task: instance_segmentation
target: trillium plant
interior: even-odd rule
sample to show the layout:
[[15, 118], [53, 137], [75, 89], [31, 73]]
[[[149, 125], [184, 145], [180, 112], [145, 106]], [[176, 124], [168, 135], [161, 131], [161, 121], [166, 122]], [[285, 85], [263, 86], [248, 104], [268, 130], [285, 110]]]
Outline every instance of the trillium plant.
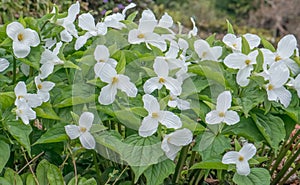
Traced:
[[262, 36], [250, 33], [242, 34], [235, 34], [231, 24], [227, 21], [228, 29], [227, 34], [220, 40], [216, 39], [214, 34], [205, 39], [198, 36], [197, 20], [190, 18], [194, 28], [186, 33], [177, 29], [172, 17], [167, 12], [158, 18], [149, 8], [140, 13], [135, 10], [135, 4], [131, 3], [120, 13], [109, 12], [98, 20], [92, 14], [81, 9], [78, 1], [69, 7], [68, 12], [62, 13], [55, 5], [50, 13], [41, 18], [26, 17], [0, 26], [0, 149], [0, 184], [154, 184], [200, 184], [214, 181], [220, 184], [260, 185], [265, 184], [285, 184], [294, 175], [299, 173], [299, 141], [300, 131], [296, 129], [300, 121], [300, 63], [296, 37], [290, 34], [280, 38], [276, 48]]

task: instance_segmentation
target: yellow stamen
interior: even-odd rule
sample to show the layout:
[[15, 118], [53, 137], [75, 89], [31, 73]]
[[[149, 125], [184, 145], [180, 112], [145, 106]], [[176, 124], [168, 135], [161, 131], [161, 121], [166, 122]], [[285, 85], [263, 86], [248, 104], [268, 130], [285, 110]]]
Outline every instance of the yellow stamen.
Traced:
[[159, 83], [165, 83], [165, 79], [164, 78], [160, 78], [159, 81]]
[[207, 56], [207, 52], [203, 52], [202, 54], [202, 58], [205, 58]]
[[114, 84], [118, 82], [118, 78], [117, 77], [113, 77], [112, 82], [112, 84]]
[[19, 97], [18, 95], [18, 99], [24, 98], [21, 94]]
[[271, 83], [270, 85], [269, 83], [268, 88], [269, 91], [274, 89], [274, 87]]
[[84, 132], [83, 133], [87, 131], [88, 130], [84, 127], [80, 127], [80, 132]]
[[219, 112], [219, 117], [225, 117], [225, 113], [223, 112]]
[[145, 35], [144, 34], [140, 34], [136, 37], [140, 39], [141, 39], [145, 37]]
[[244, 161], [244, 157], [243, 156], [239, 156], [238, 160], [241, 162]]
[[251, 60], [247, 59], [246, 61], [245, 59], [245, 64], [248, 65], [251, 63]]
[[40, 84], [38, 84], [37, 88], [40, 89], [42, 89], [42, 85]]
[[235, 42], [232, 46], [235, 48], [237, 48], [237, 44]]
[[158, 113], [154, 112], [153, 114], [152, 112], [152, 117], [154, 118], [158, 118], [159, 114], [158, 116]]
[[17, 39], [18, 37], [18, 41], [22, 41], [24, 38], [24, 36], [21, 32], [19, 35], [18, 33]]
[[282, 59], [278, 54], [275, 58], [275, 62], [282, 60]]
[[105, 60], [101, 59], [100, 58], [99, 62], [105, 62]]

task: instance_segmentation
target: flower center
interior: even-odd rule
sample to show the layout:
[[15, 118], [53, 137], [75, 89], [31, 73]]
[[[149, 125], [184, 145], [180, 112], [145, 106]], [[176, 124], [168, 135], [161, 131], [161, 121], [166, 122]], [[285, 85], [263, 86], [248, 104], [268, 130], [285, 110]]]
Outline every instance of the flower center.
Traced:
[[245, 64], [248, 65], [251, 63], [251, 60], [247, 59], [246, 61], [245, 59]]
[[24, 35], [21, 33], [19, 33], [17, 37], [18, 39], [18, 41], [22, 41], [24, 39]]
[[244, 157], [243, 156], [239, 156], [238, 160], [241, 162], [244, 161]]
[[158, 113], [154, 112], [153, 114], [152, 112], [152, 118], [158, 118], [159, 114], [158, 116]]
[[118, 82], [118, 78], [117, 77], [113, 77], [112, 82], [112, 84], [114, 84]]
[[40, 89], [42, 89], [42, 85], [40, 84], [38, 84], [37, 88]]
[[138, 34], [137, 38], [141, 39], [145, 37], [145, 35], [141, 33], [142, 34]]
[[85, 132], [88, 130], [84, 127], [80, 127], [80, 132], [84, 133]]
[[165, 79], [161, 77], [159, 80], [159, 83], [165, 83]]
[[17, 97], [19, 98], [18, 99], [24, 98], [25, 97], [21, 95]]
[[207, 56], [207, 52], [203, 52], [202, 54], [202, 58], [205, 58]]
[[269, 83], [268, 88], [269, 91], [274, 89], [274, 87], [271, 83], [270, 85]]
[[235, 42], [232, 46], [235, 48], [237, 48], [237, 44]]
[[219, 117], [225, 117], [225, 113], [223, 112], [219, 112]]
[[105, 60], [104, 59], [100, 59], [99, 62], [105, 62]]
[[283, 59], [278, 55], [275, 57], [275, 62], [277, 62]]

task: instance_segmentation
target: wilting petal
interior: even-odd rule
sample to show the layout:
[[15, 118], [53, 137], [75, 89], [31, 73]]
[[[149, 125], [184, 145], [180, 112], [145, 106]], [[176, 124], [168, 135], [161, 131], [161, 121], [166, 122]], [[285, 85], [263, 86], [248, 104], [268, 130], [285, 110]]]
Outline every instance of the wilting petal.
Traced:
[[177, 146], [185, 146], [192, 142], [193, 136], [192, 132], [188, 129], [184, 128], [180, 130], [176, 130], [175, 132], [171, 133], [169, 138], [168, 141], [170, 143]]
[[278, 55], [282, 58], [288, 58], [293, 55], [294, 51], [297, 47], [297, 41], [294, 35], [289, 34], [289, 35], [284, 36], [278, 43], [277, 51]]
[[94, 31], [96, 29], [95, 24], [94, 17], [89, 13], [83, 13], [85, 14], [81, 14], [78, 18], [78, 22], [79, 20], [78, 26], [84, 30], [89, 31]]
[[244, 160], [248, 161], [250, 159], [256, 154], [256, 148], [253, 144], [249, 143], [246, 143], [246, 145], [245, 143], [239, 152], [244, 158]]
[[8, 68], [9, 66], [9, 61], [8, 60], [4, 58], [0, 58], [0, 72], [2, 72]]
[[147, 94], [151, 94], [154, 90], [159, 89], [161, 89], [163, 85], [160, 82], [159, 84], [159, 80], [160, 78], [158, 77], [154, 77], [149, 79], [144, 83], [143, 88], [145, 93]]
[[236, 164], [237, 172], [239, 175], [244, 175], [246, 176], [250, 174], [250, 168], [248, 162], [249, 161], [244, 161], [240, 162], [238, 160]]
[[158, 126], [158, 122], [155, 118], [154, 120], [150, 114], [149, 116], [145, 117], [142, 122], [141, 126], [139, 128], [139, 135], [143, 137], [147, 137], [153, 135], [156, 131]]
[[136, 97], [137, 93], [137, 89], [135, 85], [131, 82], [130, 81], [129, 77], [128, 77], [124, 75], [118, 75], [118, 79], [117, 88], [124, 92], [130, 97]]
[[79, 126], [82, 127], [86, 128], [87, 130], [88, 131], [89, 131], [92, 125], [94, 118], [94, 114], [90, 112], [85, 112], [83, 113], [82, 113], [79, 119]]
[[23, 44], [19, 42], [13, 42], [13, 51], [16, 57], [19, 58], [25, 58], [29, 54], [31, 49], [30, 46]]
[[206, 123], [211, 124], [218, 124], [222, 122], [223, 122], [224, 118], [225, 117], [220, 117], [219, 115], [219, 111], [215, 110], [212, 111], [206, 114], [206, 118], [205, 119]]
[[240, 118], [238, 114], [237, 113], [237, 112], [230, 110], [225, 112], [224, 122], [228, 125], [232, 125], [238, 123], [240, 120]]
[[108, 84], [108, 85], [102, 88], [98, 100], [100, 104], [107, 105], [112, 104], [115, 99], [115, 97], [117, 93], [117, 89], [115, 85]]
[[238, 160], [238, 159], [240, 156], [239, 152], [234, 151], [230, 151], [226, 153], [225, 154], [222, 159], [222, 163], [225, 164], [236, 164]]
[[108, 61], [110, 54], [108, 48], [104, 45], [97, 45], [97, 46], [94, 52], [94, 57], [97, 62], [104, 62]]
[[272, 90], [274, 91], [274, 92], [277, 96], [281, 104], [283, 104], [286, 109], [289, 105], [291, 101], [292, 95], [287, 89], [284, 88], [286, 87], [281, 86], [283, 87], [280, 87]]
[[253, 66], [251, 65], [239, 70], [237, 74], [236, 79], [237, 83], [241, 86], [244, 87], [248, 85], [250, 81], [248, 78], [249, 77], [250, 77], [252, 69], [253, 71]]
[[84, 148], [89, 149], [94, 149], [96, 144], [94, 137], [90, 134], [92, 133], [86, 132], [82, 134], [79, 138], [81, 143]]
[[171, 91], [170, 92], [176, 96], [179, 96], [180, 95], [182, 91], [181, 82], [178, 80], [170, 77], [166, 77], [165, 80], [164, 84], [167, 89]]
[[161, 111], [158, 113], [159, 115], [158, 119], [160, 123], [164, 125], [168, 128], [172, 128], [177, 129], [181, 127], [182, 125], [182, 123], [179, 117], [173, 113], [168, 111]]
[[67, 125], [66, 127], [65, 125], [65, 130], [67, 134], [70, 138], [70, 139], [74, 139], [80, 136], [80, 131], [78, 126], [74, 125]]
[[156, 113], [160, 111], [160, 106], [157, 100], [154, 96], [148, 94], [144, 94], [146, 95], [143, 95], [144, 108], [149, 112], [149, 114], [156, 112]]
[[222, 112], [226, 112], [231, 106], [232, 97], [230, 92], [229, 91], [226, 91], [222, 92], [222, 93], [218, 95], [217, 101], [216, 110]]

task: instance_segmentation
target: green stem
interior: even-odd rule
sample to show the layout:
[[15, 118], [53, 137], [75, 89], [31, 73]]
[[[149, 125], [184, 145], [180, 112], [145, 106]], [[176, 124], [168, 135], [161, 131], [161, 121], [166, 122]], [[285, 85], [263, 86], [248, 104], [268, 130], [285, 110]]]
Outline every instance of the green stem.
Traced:
[[93, 150], [93, 159], [95, 167], [96, 173], [96, 177], [98, 182], [102, 181], [101, 180], [101, 172], [99, 168], [97, 157], [97, 154], [95, 150]]
[[179, 183], [178, 182], [180, 178], [180, 174], [182, 173], [180, 173], [184, 165], [187, 155], [189, 147], [189, 145], [185, 146], [181, 149], [181, 151], [178, 162], [176, 166], [174, 175], [172, 181], [173, 184]]
[[16, 82], [16, 69], [17, 67], [16, 64], [17, 66], [16, 61], [13, 57], [13, 84], [17, 83]]
[[295, 166], [296, 167], [292, 169], [294, 170], [292, 170], [282, 179], [278, 185], [284, 185], [290, 176], [291, 176], [295, 173], [298, 172], [296, 171], [300, 169], [300, 163], [299, 163]]

